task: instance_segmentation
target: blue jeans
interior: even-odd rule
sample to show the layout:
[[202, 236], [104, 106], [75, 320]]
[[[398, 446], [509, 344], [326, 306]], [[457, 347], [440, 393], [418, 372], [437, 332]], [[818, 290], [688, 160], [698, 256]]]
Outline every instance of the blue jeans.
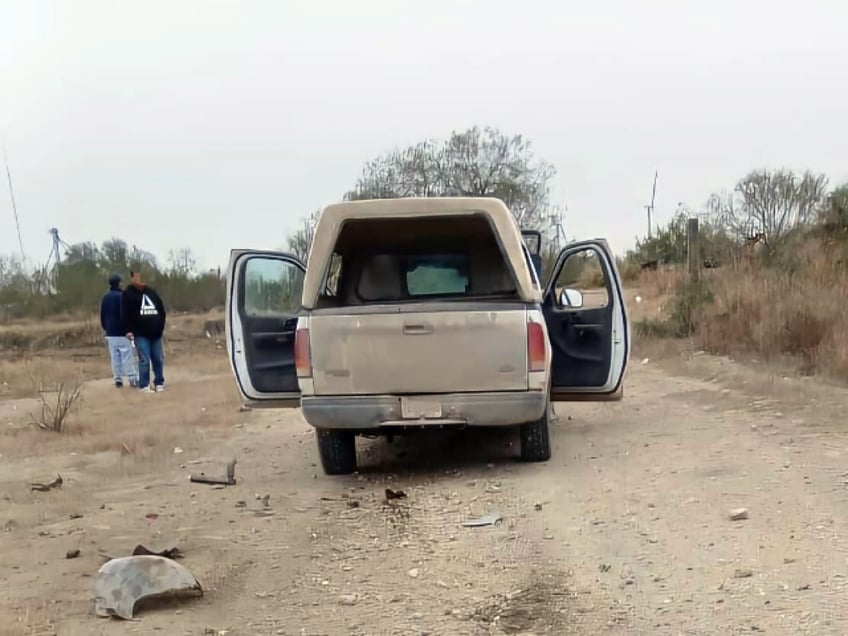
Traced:
[[138, 373], [136, 366], [135, 353], [128, 338], [124, 337], [113, 337], [107, 336], [106, 339], [111, 361], [114, 383], [121, 386], [123, 382], [123, 377], [127, 377], [131, 386], [136, 386], [138, 383]]
[[136, 336], [135, 340], [139, 361], [139, 388], [144, 389], [149, 388], [150, 380], [150, 367], [153, 366], [154, 380], [154, 386], [164, 386], [164, 378], [163, 371], [164, 355], [162, 338], [151, 339], [144, 337]]

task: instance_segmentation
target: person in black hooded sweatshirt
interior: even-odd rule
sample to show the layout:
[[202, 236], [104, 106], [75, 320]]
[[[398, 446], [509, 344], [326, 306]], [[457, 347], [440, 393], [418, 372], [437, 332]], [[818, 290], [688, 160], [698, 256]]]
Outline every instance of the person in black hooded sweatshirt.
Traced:
[[164, 355], [162, 339], [166, 321], [166, 311], [163, 302], [155, 290], [142, 282], [140, 271], [131, 271], [132, 282], [122, 293], [122, 322], [127, 337], [135, 343], [139, 361], [139, 388], [143, 391], [150, 392], [150, 368], [152, 364], [154, 391], [159, 392], [164, 391]]

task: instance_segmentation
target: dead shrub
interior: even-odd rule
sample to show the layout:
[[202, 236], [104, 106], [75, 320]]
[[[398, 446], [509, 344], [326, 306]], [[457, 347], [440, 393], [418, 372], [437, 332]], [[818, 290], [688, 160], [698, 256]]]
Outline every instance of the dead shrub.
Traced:
[[72, 379], [58, 378], [45, 379], [44, 377], [37, 378], [27, 366], [32, 385], [36, 390], [39, 403], [39, 411], [30, 414], [33, 425], [40, 430], [62, 433], [67, 430], [66, 425], [69, 418], [81, 406], [84, 383], [79, 375]]

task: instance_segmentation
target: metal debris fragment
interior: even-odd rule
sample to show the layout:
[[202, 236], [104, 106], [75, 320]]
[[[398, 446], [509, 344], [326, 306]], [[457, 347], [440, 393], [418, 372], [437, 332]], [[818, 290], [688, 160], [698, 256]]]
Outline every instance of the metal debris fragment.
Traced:
[[48, 483], [43, 483], [35, 482], [31, 484], [31, 491], [46, 492], [62, 486], [63, 482], [61, 475], [57, 475], [56, 479]]
[[202, 587], [190, 571], [175, 561], [159, 556], [142, 555], [114, 559], [104, 564], [98, 572], [94, 584], [96, 615], [103, 617], [118, 617], [128, 620], [133, 618], [133, 612], [138, 601], [147, 598], [193, 592], [203, 593]]
[[490, 514], [478, 518], [469, 520], [460, 524], [464, 527], [477, 527], [494, 526], [503, 521], [503, 517], [498, 514]]

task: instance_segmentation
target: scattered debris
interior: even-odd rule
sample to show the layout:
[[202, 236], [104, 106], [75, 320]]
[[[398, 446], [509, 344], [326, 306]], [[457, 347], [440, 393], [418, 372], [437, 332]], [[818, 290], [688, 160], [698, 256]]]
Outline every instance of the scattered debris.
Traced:
[[181, 454], [185, 451], [179, 447], [175, 447], [173, 452], [175, 453], [173, 454]]
[[239, 409], [239, 412], [247, 412], [251, 411], [251, 409], [248, 405], [244, 404], [246, 405], [241, 405]]
[[193, 592], [203, 593], [202, 587], [190, 571], [173, 560], [157, 556], [142, 555], [112, 559], [100, 568], [94, 581], [95, 601], [95, 609], [98, 616], [105, 617], [118, 617], [128, 620], [133, 618], [133, 613], [136, 603], [144, 598]]
[[181, 550], [176, 546], [159, 551], [151, 550], [140, 544], [133, 549], [132, 554], [134, 556], [140, 556], [144, 555], [151, 556], [157, 556], [167, 558], [173, 560], [179, 559], [183, 557]]
[[235, 466], [238, 460], [233, 459], [226, 466], [226, 477], [213, 477], [207, 476], [203, 471], [199, 474], [193, 474], [189, 477], [191, 482], [225, 486], [236, 485], [235, 472]]
[[490, 514], [478, 518], [469, 520], [460, 524], [464, 527], [477, 527], [494, 526], [503, 521], [503, 517], [498, 514]]
[[753, 575], [753, 571], [748, 569], [737, 569], [734, 573], [734, 578], [740, 579], [743, 578], [751, 578]]
[[150, 521], [154, 521], [158, 519], [160, 514], [156, 513], [147, 513], [145, 516], [146, 519]]
[[798, 587], [798, 591], [807, 591], [811, 589], [811, 585], [808, 583]]
[[611, 569], [611, 565], [607, 564], [600, 564], [599, 568], [600, 572], [605, 573], [609, 572]]
[[[156, 556], [175, 560], [183, 557], [183, 554], [179, 548], [175, 546], [158, 551], [149, 549], [139, 543], [132, 551], [132, 556]], [[103, 549], [98, 549], [98, 555], [106, 561], [110, 561], [116, 558], [109, 554]]]
[[344, 606], [351, 606], [355, 605], [358, 599], [357, 594], [346, 594], [339, 596], [339, 603]]
[[408, 571], [408, 576], [412, 578], [416, 578], [419, 576], [420, 572], [418, 568], [413, 568]]
[[738, 508], [730, 511], [729, 518], [733, 521], [738, 521], [745, 520], [749, 518], [749, 514], [747, 508]]
[[347, 501], [347, 504], [349, 508], [359, 508], [361, 503], [357, 500], [352, 499]]
[[536, 503], [534, 506], [535, 510], [537, 511], [541, 511], [543, 508], [543, 504], [541, 503]]
[[385, 492], [385, 497], [387, 501], [398, 499], [403, 499], [408, 497], [405, 492], [401, 490], [395, 491], [386, 487]]
[[256, 494], [255, 496], [256, 500], [261, 501], [264, 508], [270, 508], [270, 494], [262, 495]]
[[71, 559], [78, 558], [80, 555], [80, 549], [76, 548], [78, 549], [73, 549], [66, 552], [66, 554], [65, 558], [67, 559]]
[[74, 514], [70, 514], [69, 517], [72, 520], [74, 520], [83, 518], [83, 515], [79, 513], [72, 513]]
[[40, 483], [36, 482], [31, 484], [31, 491], [47, 492], [54, 489], [63, 486], [63, 480], [61, 475], [57, 475], [56, 479], [48, 483]]

